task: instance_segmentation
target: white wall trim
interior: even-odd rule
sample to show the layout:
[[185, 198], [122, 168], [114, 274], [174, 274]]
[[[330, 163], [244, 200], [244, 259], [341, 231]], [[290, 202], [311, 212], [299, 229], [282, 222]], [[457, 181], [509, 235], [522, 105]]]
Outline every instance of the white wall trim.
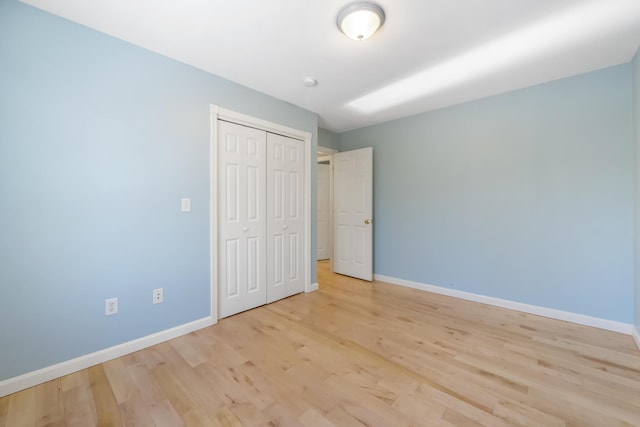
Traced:
[[318, 146], [317, 148], [317, 152], [320, 153], [322, 153], [324, 155], [330, 155], [338, 152], [338, 150], [322, 146]]
[[640, 332], [637, 326], [633, 325], [632, 326], [632, 335], [639, 350], [640, 350]]
[[230, 110], [211, 104], [210, 109], [212, 113], [216, 113], [216, 119], [227, 121], [277, 134], [298, 139], [306, 142], [307, 139], [311, 140], [311, 134], [308, 132], [300, 130], [257, 118]]
[[218, 312], [218, 293], [217, 288], [218, 267], [217, 262], [218, 256], [217, 251], [218, 233], [217, 196], [216, 198], [218, 184], [217, 175], [217, 163], [218, 165], [217, 143], [219, 107], [215, 105], [210, 105], [210, 162], [209, 166], [210, 180], [209, 196], [210, 202], [210, 314], [216, 323], [219, 317]]
[[25, 389], [69, 374], [131, 353], [189, 333], [215, 324], [214, 318], [208, 317], [198, 320], [111, 347], [34, 371], [6, 380], [0, 381], [0, 397], [8, 395]]
[[311, 142], [312, 134], [304, 132], [305, 159], [304, 170], [304, 186], [305, 190], [304, 201], [305, 240], [304, 252], [305, 256], [305, 282], [304, 291], [309, 292], [313, 291], [313, 285], [311, 282], [311, 256], [312, 252], [311, 245], [312, 230], [311, 217], [311, 164], [313, 158], [315, 157], [311, 151]]
[[331, 162], [333, 155], [334, 154], [338, 152], [338, 150], [320, 146], [318, 146], [317, 149], [317, 162], [320, 162], [327, 161]]
[[317, 282], [311, 284], [308, 290], [306, 289], [305, 288], [305, 292], [311, 292], [315, 291], [319, 289], [319, 283]]
[[456, 290], [387, 276], [374, 274], [374, 279], [396, 285], [408, 287], [434, 293], [495, 306], [555, 319], [598, 328], [631, 335], [634, 328], [631, 324], [609, 320], [576, 313], [527, 304], [523, 303]]

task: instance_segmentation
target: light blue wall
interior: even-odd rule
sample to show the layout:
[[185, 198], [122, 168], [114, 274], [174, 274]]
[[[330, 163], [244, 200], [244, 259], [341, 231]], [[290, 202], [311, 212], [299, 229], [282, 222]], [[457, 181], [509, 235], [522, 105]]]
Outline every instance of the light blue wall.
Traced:
[[341, 134], [341, 151], [370, 146], [374, 148], [374, 271], [379, 274], [623, 322], [633, 322], [633, 144], [631, 112], [631, 65], [628, 64]]
[[[201, 318], [209, 316], [209, 105], [213, 104], [313, 133], [315, 154], [317, 135], [317, 115], [294, 106], [14, 1], [0, 0], [0, 288], [0, 381], [15, 376]], [[104, 298], [118, 296], [121, 313], [108, 317], [104, 315]], [[164, 286], [165, 304], [151, 305], [151, 290]], [[187, 215], [180, 212], [180, 197], [192, 197], [193, 211]]]
[[635, 273], [634, 278], [635, 296], [634, 300], [635, 314], [635, 323], [636, 327], [640, 332], [640, 48], [634, 58], [632, 63], [633, 85], [633, 115], [635, 150], [635, 213], [634, 217], [635, 223]]
[[336, 133], [329, 130], [322, 128], [318, 128], [318, 146], [333, 149], [339, 151], [340, 145], [340, 135]]

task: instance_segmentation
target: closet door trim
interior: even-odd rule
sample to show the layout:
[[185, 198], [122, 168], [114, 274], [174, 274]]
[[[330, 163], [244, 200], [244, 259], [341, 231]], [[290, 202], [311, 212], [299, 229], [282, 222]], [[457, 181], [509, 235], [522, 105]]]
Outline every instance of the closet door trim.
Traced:
[[304, 141], [304, 269], [304, 292], [311, 292], [318, 288], [311, 283], [311, 182], [310, 174], [311, 166], [311, 133], [292, 128], [222, 108], [216, 105], [210, 105], [210, 112], [210, 241], [210, 269], [211, 317], [215, 323], [219, 319], [218, 304], [218, 220], [218, 154], [218, 121], [222, 120], [254, 128]]

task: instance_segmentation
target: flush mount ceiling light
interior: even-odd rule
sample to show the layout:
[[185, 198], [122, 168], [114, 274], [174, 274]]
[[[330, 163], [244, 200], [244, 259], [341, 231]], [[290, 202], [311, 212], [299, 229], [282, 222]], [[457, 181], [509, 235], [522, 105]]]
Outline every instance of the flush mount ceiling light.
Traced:
[[374, 34], [383, 24], [385, 19], [385, 15], [383, 9], [379, 6], [375, 4], [367, 2], [356, 2], [348, 5], [341, 9], [337, 18], [337, 26], [345, 35], [354, 40], [363, 40], [368, 38]]

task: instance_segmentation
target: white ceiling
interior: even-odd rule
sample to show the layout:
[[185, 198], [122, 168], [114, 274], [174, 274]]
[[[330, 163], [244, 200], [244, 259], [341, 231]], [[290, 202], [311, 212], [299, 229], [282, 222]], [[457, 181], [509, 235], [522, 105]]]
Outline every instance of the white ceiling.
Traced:
[[[336, 16], [347, 0], [22, 0], [26, 3], [257, 90], [317, 113], [321, 127], [340, 132], [630, 61], [640, 44], [640, 0], [375, 0], [386, 12], [386, 23], [372, 38], [359, 42], [348, 39], [336, 27]], [[316, 78], [319, 86], [307, 88], [301, 82], [306, 75]]]

